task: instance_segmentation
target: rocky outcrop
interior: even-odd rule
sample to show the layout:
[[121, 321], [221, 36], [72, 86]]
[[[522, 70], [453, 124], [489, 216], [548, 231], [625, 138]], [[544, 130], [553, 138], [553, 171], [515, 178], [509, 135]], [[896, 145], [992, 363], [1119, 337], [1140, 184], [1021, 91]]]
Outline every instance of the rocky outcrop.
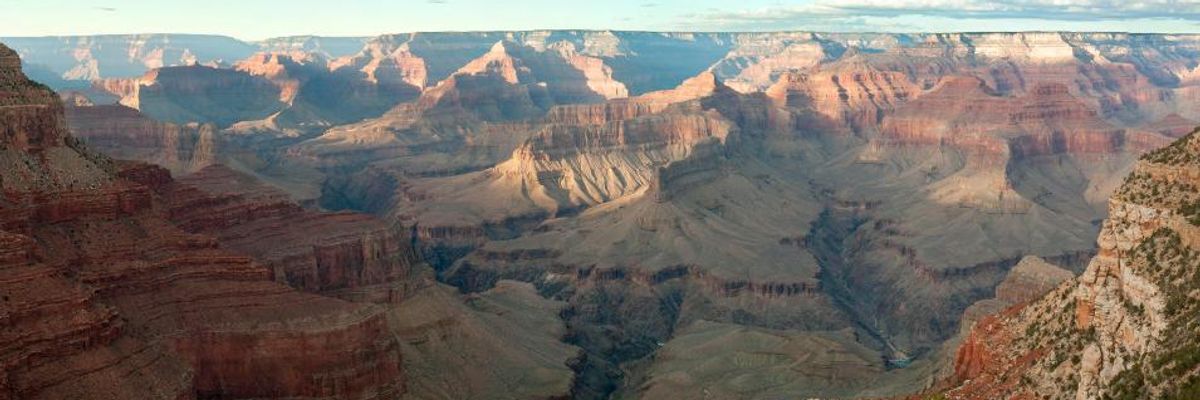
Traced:
[[254, 256], [270, 268], [277, 281], [299, 289], [360, 300], [395, 302], [404, 298], [409, 284], [409, 276], [417, 262], [404, 232], [397, 232], [368, 216], [351, 213], [320, 213], [304, 210], [287, 199], [286, 195], [257, 183], [250, 177], [221, 166], [211, 166], [180, 180], [178, 184], [161, 189], [173, 221], [191, 232], [214, 235], [226, 247]]
[[[165, 170], [140, 164], [116, 163], [82, 148], [67, 131], [61, 106], [48, 89], [26, 80], [8, 49], [0, 45], [0, 99], [15, 112], [0, 115], [0, 125], [7, 129], [2, 148], [4, 162], [25, 166], [0, 168], [0, 339], [0, 399], [99, 398], [286, 397], [367, 398], [404, 392], [404, 375], [396, 338], [387, 332], [387, 322], [381, 308], [301, 292], [272, 280], [271, 270], [251, 256], [225, 248], [215, 237], [185, 232], [169, 220], [169, 208], [159, 192], [176, 185]], [[340, 265], [346, 260], [335, 252], [324, 262]]]
[[354, 69], [364, 74], [367, 80], [378, 83], [405, 83], [422, 89], [431, 84], [429, 81], [425, 61], [411, 52], [405, 43], [391, 48], [375, 44], [364, 47], [358, 55], [335, 60], [331, 63], [330, 69], [335, 71], [343, 69]]
[[647, 93], [637, 97], [635, 101], [653, 104], [670, 104], [699, 99], [730, 90], [712, 71], [706, 71], [683, 81], [675, 88]]
[[[364, 315], [351, 315], [355, 320], [340, 322], [316, 320], [308, 330], [293, 325], [282, 331], [208, 331], [175, 339], [173, 345], [195, 369], [194, 385], [197, 397], [216, 396], [244, 398], [299, 396], [314, 397], [387, 398], [398, 396], [406, 390], [403, 381], [397, 379], [402, 373], [399, 344], [392, 336], [382, 315], [375, 313]], [[247, 353], [265, 355], [251, 358], [244, 357]]]
[[376, 117], [399, 103], [417, 98], [423, 83], [416, 83], [403, 79], [393, 79], [385, 75], [377, 75], [374, 70], [355, 71], [316, 55], [299, 51], [259, 53], [235, 64], [234, 68], [252, 75], [266, 78], [279, 87], [280, 101], [287, 106], [269, 121], [284, 128], [307, 130], [358, 121], [367, 118]]
[[1197, 188], [1197, 134], [1192, 134], [1165, 148], [1146, 155], [1110, 203], [1110, 214], [1097, 241], [1101, 250], [1081, 276], [1026, 307], [1011, 310], [978, 324], [959, 352], [957, 374], [947, 394], [954, 398], [1008, 397], [1032, 393], [1048, 394], [1055, 398], [1140, 397], [1188, 397], [1196, 389], [1197, 365], [1192, 356], [1197, 337], [1186, 327], [1193, 322], [1197, 303], [1189, 293], [1195, 288], [1195, 249], [1200, 245], [1193, 203], [1200, 199]]
[[50, 362], [56, 358], [71, 355], [86, 347], [107, 345], [119, 336], [123, 325], [116, 311], [108, 306], [97, 303], [90, 292], [72, 284], [67, 280], [63, 271], [39, 262], [35, 240], [28, 236], [0, 231], [0, 252], [3, 260], [0, 264], [0, 285], [3, 289], [3, 306], [0, 310], [0, 321], [4, 322], [5, 329], [0, 330], [4, 345], [0, 347], [0, 398], [14, 398], [12, 372], [28, 366]]
[[41, 152], [47, 149], [64, 145], [66, 127], [58, 116], [62, 109], [61, 104], [47, 88], [27, 79], [22, 72], [21, 61], [16, 52], [6, 47], [0, 47], [0, 78], [4, 85], [0, 89], [0, 111], [7, 122], [0, 130], [0, 143], [4, 150], [11, 150], [23, 152]]
[[729, 85], [743, 92], [760, 91], [766, 89], [778, 80], [781, 75], [789, 71], [814, 67], [826, 61], [837, 58], [846, 49], [838, 44], [823, 41], [815, 34], [796, 33], [792, 35], [782, 35], [766, 40], [749, 40], [734, 49], [721, 60], [713, 66], [713, 70], [722, 76]]
[[922, 94], [917, 85], [909, 76], [898, 71], [882, 71], [862, 63], [846, 62], [812, 73], [788, 73], [781, 76], [766, 92], [777, 104], [801, 108], [809, 108], [836, 124], [857, 132], [876, 130], [884, 116], [891, 114], [901, 104]]
[[321, 63], [325, 61], [305, 53], [257, 53], [234, 64], [233, 68], [251, 75], [265, 77], [280, 87], [279, 100], [285, 103], [291, 103], [295, 98], [300, 88], [306, 67], [316, 63]]
[[978, 301], [966, 308], [961, 319], [960, 335], [949, 342], [959, 344], [956, 356], [949, 367], [949, 373], [964, 376], [979, 374], [995, 362], [993, 356], [975, 336], [970, 336], [977, 326], [981, 327], [995, 322], [993, 315], [1000, 314], [1011, 307], [1021, 307], [1040, 298], [1053, 290], [1063, 283], [1074, 278], [1072, 273], [1035, 256], [1026, 256], [1009, 271], [1004, 279], [996, 288], [994, 297]]
[[718, 179], [720, 174], [724, 173], [722, 165], [724, 161], [724, 149], [717, 140], [699, 143], [688, 157], [670, 162], [655, 171], [650, 191], [654, 193], [656, 201], [663, 202], [668, 201], [673, 197], [690, 188]]
[[121, 97], [120, 103], [161, 121], [183, 124], [194, 122], [211, 123], [224, 127], [239, 121], [264, 119], [282, 108], [280, 89], [267, 80], [239, 71], [194, 65], [192, 66], [168, 67], [155, 69], [138, 78], [103, 84], [101, 88], [115, 88], [113, 94]]
[[1061, 283], [1074, 277], [1070, 272], [1034, 256], [1024, 258], [1010, 270], [1006, 278], [996, 289], [996, 299], [1009, 305], [1028, 302], [1036, 299], [1055, 288]]
[[546, 50], [541, 51], [506, 41], [499, 41], [485, 54], [467, 63], [457, 71], [454, 75], [494, 75], [511, 84], [538, 85], [544, 87], [554, 103], [572, 103], [593, 102], [607, 98], [624, 97], [628, 94], [621, 83], [612, 80], [611, 73], [603, 64], [602, 60], [578, 54], [573, 45], [568, 42], [556, 43]]
[[[1002, 96], [994, 92], [982, 81], [967, 77], [949, 77], [930, 92], [913, 101], [882, 122], [883, 136], [898, 143], [946, 144], [961, 146], [976, 152], [1002, 151], [1016, 157], [1031, 157], [1054, 154], [1116, 153], [1128, 143], [1125, 131], [1104, 122], [1098, 114], [1072, 95], [1064, 84], [1042, 84], [1034, 88], [1026, 96], [1017, 98]], [[984, 145], [984, 140], [998, 143]]]
[[79, 138], [91, 148], [118, 159], [142, 161], [162, 166], [177, 176], [189, 174], [217, 162], [217, 134], [215, 126], [194, 124], [179, 125], [155, 121], [135, 110], [121, 105], [93, 105], [89, 106], [70, 106], [66, 108], [66, 117], [72, 136]]

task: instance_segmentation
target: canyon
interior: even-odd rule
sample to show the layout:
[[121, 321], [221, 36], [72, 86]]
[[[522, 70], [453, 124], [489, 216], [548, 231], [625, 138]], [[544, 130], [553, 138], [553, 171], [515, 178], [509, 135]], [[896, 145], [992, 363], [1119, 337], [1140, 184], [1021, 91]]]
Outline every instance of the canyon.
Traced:
[[144, 35], [1, 39], [0, 119], [4, 198], [0, 221], [5, 300], [0, 397], [293, 398], [798, 398], [817, 397], [1072, 398], [1181, 396], [1195, 387], [1192, 275], [1195, 243], [1196, 125], [1200, 125], [1200, 36], [1108, 33], [676, 33], [560, 30], [556, 31], [410, 33], [358, 38], [288, 37], [250, 43], [217, 36]]
[[[2, 254], [3, 341], [0, 398], [399, 398], [454, 398], [499, 390], [514, 381], [544, 382], [541, 386], [516, 388], [537, 396], [554, 396], [567, 391], [572, 374], [565, 364], [576, 352], [555, 339], [563, 327], [554, 314], [561, 305], [535, 296], [533, 289], [512, 283], [467, 300], [430, 280], [402, 232], [364, 214], [308, 211], [278, 191], [220, 165], [206, 166], [177, 181], [165, 168], [135, 161], [117, 161], [90, 150], [70, 133], [61, 100], [46, 87], [24, 78], [16, 53], [0, 45], [0, 120], [4, 127], [3, 153]], [[473, 376], [469, 386], [457, 383], [450, 366], [433, 376], [420, 372], [431, 366], [454, 365], [462, 347], [473, 346], [475, 356], [515, 370], [490, 377]], [[188, 132], [178, 127], [148, 120], [132, 111], [118, 110], [119, 117], [107, 134], [155, 134]], [[506, 356], [492, 353], [495, 346], [538, 348], [536, 355], [512, 351]], [[496, 322], [496, 315], [519, 314], [526, 320]], [[507, 335], [489, 331], [492, 326], [510, 324]]]

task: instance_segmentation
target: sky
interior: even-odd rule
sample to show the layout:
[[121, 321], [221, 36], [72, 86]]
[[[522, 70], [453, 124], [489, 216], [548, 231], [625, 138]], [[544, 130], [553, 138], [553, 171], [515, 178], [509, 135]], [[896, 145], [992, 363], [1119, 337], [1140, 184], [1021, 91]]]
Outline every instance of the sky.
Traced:
[[841, 0], [392, 0], [0, 0], [0, 36], [84, 35], [114, 33], [191, 33], [220, 34], [248, 40], [297, 35], [360, 36], [420, 31], [450, 31], [568, 29], [678, 31], [766, 31], [789, 30], [836, 32], [876, 31], [881, 32], [1046, 31], [1111, 31], [1173, 33], [1200, 33], [1200, 0]]

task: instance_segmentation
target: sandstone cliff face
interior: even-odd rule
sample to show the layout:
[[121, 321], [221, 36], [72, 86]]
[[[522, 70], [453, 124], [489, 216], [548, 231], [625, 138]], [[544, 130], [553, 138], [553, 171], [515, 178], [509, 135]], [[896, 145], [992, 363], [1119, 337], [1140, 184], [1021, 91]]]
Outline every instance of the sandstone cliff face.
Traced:
[[983, 398], [1020, 395], [1047, 394], [1055, 398], [1089, 398], [1192, 397], [1198, 385], [1194, 327], [1196, 301], [1194, 297], [1198, 232], [1196, 213], [1198, 166], [1198, 136], [1194, 133], [1165, 148], [1146, 155], [1110, 203], [1110, 214], [1097, 241], [1101, 251], [1081, 276], [1026, 307], [1014, 309], [980, 323], [959, 353], [957, 381], [947, 394], [956, 398]]
[[86, 105], [82, 106], [67, 106], [66, 111], [66, 120], [73, 136], [80, 139], [92, 149], [118, 159], [143, 161], [167, 168], [175, 176], [186, 175], [217, 162], [217, 131], [215, 126], [193, 124], [179, 125], [155, 121], [135, 110], [121, 105]]
[[[5, 162], [19, 162], [26, 167], [0, 169], [0, 261], [0, 321], [0, 399], [67, 398], [318, 397], [357, 398], [398, 395], [405, 390], [398, 344], [386, 331], [386, 318], [378, 307], [302, 293], [271, 280], [271, 271], [250, 256], [223, 248], [215, 237], [187, 233], [169, 221], [156, 190], [174, 184], [166, 170], [140, 164], [118, 164], [82, 149], [67, 132], [61, 106], [48, 89], [26, 80], [12, 51], [0, 45], [0, 98], [9, 109], [0, 115], [0, 124], [7, 132], [2, 143]], [[343, 263], [335, 254], [329, 262]]]
[[825, 61], [836, 58], [844, 48], [823, 42], [814, 35], [810, 34], [808, 39], [783, 37], [773, 40], [752, 41], [736, 48], [713, 66], [713, 71], [724, 77], [730, 86], [744, 92], [760, 91], [766, 89], [771, 83], [776, 82], [784, 71], [812, 68]]
[[405, 83], [418, 88], [424, 88], [430, 84], [425, 60], [413, 54], [406, 44], [397, 45], [394, 49], [377, 42], [363, 48], [358, 55], [334, 60], [330, 65], [330, 69], [336, 71], [342, 69], [355, 69], [365, 74], [367, 80], [379, 83]]
[[627, 94], [621, 84], [612, 80], [611, 75], [601, 60], [577, 54], [574, 46], [568, 43], [557, 44], [550, 49], [541, 51], [506, 41], [498, 41], [488, 52], [466, 64], [457, 71], [454, 75], [469, 75], [494, 74], [510, 84], [536, 85], [544, 87], [555, 103], [575, 103], [592, 102], [609, 97], [623, 97]]
[[[65, 122], [62, 117], [63, 105], [48, 88], [27, 79], [21, 71], [21, 63], [15, 52], [0, 45], [0, 116], [4, 117], [6, 123], [0, 127], [0, 160], [6, 173], [0, 185], [5, 191], [25, 193], [59, 190], [66, 188], [95, 188], [111, 180], [107, 175], [111, 166], [103, 158], [79, 151], [77, 142], [70, 138]], [[72, 166], [73, 170], [62, 168], [59, 164]]]
[[423, 84], [377, 74], [373, 71], [354, 71], [329, 61], [325, 58], [301, 51], [293, 51], [282, 53], [260, 53], [237, 63], [234, 68], [255, 76], [261, 76], [270, 80], [280, 89], [280, 101], [288, 106], [270, 119], [277, 124], [304, 129], [313, 129], [346, 123], [377, 116], [398, 103], [414, 99], [419, 93]]
[[209, 122], [224, 127], [239, 121], [262, 119], [278, 111], [282, 106], [279, 100], [281, 90], [267, 80], [238, 71], [201, 66], [182, 66], [155, 69], [138, 78], [129, 78], [127, 82], [104, 83], [103, 88], [116, 88], [113, 94], [121, 96], [121, 104], [134, 108], [156, 119], [172, 123]]
[[[1116, 153], [1131, 140], [1126, 139], [1126, 132], [1103, 121], [1098, 114], [1072, 95], [1064, 84], [1042, 84], [1033, 88], [1028, 95], [1015, 98], [997, 95], [981, 81], [971, 78], [952, 77], [947, 79], [936, 88], [884, 120], [882, 126], [884, 137], [906, 143], [931, 143], [962, 144], [977, 152], [1000, 151], [1009, 153], [1014, 157], [1031, 157], [1054, 154]], [[985, 144], [989, 140], [1002, 141], [998, 146]]]
[[385, 302], [397, 302], [404, 298], [409, 288], [409, 276], [417, 264], [405, 233], [394, 231], [373, 218], [353, 213], [319, 213], [305, 210], [290, 202], [285, 194], [255, 182], [253, 178], [238, 173], [222, 166], [212, 166], [180, 180], [178, 185], [166, 187], [163, 191], [172, 220], [189, 231], [214, 235], [224, 246], [254, 256], [273, 270], [272, 274], [277, 281], [299, 289], [358, 300]]
[[856, 66], [851, 64], [812, 74], [789, 73], [782, 76], [765, 92], [776, 102], [793, 107], [810, 108], [834, 123], [854, 131], [875, 131], [883, 118], [904, 102], [919, 95], [920, 91], [915, 83], [902, 73], [890, 71], [879, 71], [869, 66]]

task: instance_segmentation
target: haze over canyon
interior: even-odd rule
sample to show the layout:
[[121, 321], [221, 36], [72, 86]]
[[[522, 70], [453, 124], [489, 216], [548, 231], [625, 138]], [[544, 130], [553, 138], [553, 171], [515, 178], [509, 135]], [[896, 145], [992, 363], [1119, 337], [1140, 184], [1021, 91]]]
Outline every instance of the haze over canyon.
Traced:
[[1004, 33], [712, 33], [548, 30], [544, 31], [408, 33], [363, 37], [295, 36], [248, 42], [224, 36], [172, 34], [0, 38], [0, 399], [128, 398], [201, 399], [721, 399], [840, 398], [989, 399], [1197, 398], [1200, 389], [1200, 144], [1200, 35], [1048, 32]]

